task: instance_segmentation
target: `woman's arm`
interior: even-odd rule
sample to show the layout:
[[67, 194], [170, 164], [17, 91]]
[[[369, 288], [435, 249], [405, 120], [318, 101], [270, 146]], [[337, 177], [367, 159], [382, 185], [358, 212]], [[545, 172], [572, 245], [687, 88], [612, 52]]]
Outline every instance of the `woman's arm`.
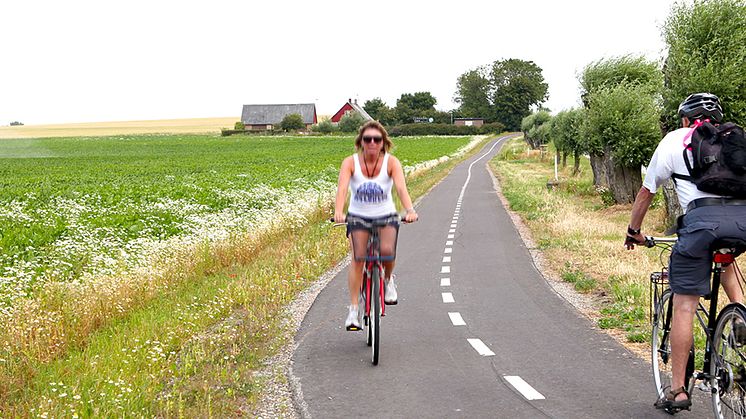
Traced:
[[398, 159], [392, 156], [389, 159], [391, 170], [391, 177], [392, 177], [400, 200], [406, 211], [405, 220], [407, 222], [413, 222], [417, 220], [418, 216], [414, 208], [406, 186], [406, 183], [403, 169]]
[[346, 202], [347, 194], [351, 177], [354, 170], [354, 163], [351, 157], [347, 157], [342, 163], [340, 170], [338, 181], [338, 188], [336, 196], [334, 218], [335, 222], [340, 223], [344, 223], [345, 221], [344, 206]]

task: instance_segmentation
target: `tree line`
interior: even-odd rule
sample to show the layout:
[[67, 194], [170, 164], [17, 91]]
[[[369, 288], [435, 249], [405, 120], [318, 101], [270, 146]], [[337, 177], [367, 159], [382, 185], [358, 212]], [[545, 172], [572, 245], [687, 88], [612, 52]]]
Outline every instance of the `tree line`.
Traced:
[[[604, 58], [587, 65], [579, 76], [581, 106], [551, 115], [542, 109], [523, 118], [520, 126], [526, 140], [533, 148], [552, 141], [564, 166], [568, 155], [575, 158], [573, 175], [578, 173], [579, 159], [584, 154], [589, 156], [596, 187], [607, 188], [616, 203], [631, 203], [642, 184], [641, 166], [647, 164], [663, 134], [679, 127], [678, 104], [689, 95], [698, 92], [710, 92], [720, 97], [724, 111], [724, 121], [732, 121], [744, 126], [746, 122], [746, 9], [746, 3], [740, 0], [695, 0], [692, 4], [678, 3], [673, 6], [662, 28], [667, 54], [660, 63], [635, 55]], [[666, 201], [670, 218], [680, 213], [677, 196], [668, 188]]]

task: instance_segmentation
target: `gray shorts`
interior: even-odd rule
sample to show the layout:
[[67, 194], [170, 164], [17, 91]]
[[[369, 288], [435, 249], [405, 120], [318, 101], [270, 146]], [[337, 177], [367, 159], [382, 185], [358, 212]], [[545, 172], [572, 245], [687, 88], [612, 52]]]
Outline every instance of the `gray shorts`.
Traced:
[[706, 295], [710, 293], [710, 277], [712, 265], [712, 245], [715, 240], [725, 238], [746, 241], [746, 206], [730, 206], [714, 205], [695, 208], [690, 211], [684, 216], [677, 232], [678, 240], [672, 251], [669, 268], [669, 277], [670, 285], [674, 293], [689, 295]]

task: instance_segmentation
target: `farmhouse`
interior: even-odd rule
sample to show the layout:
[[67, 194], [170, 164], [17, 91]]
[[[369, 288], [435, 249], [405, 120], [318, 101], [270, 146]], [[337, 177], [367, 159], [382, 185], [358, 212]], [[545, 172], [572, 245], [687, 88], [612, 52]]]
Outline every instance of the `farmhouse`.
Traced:
[[341, 107], [339, 111], [332, 116], [331, 121], [333, 123], [339, 123], [339, 122], [343, 116], [351, 112], [356, 112], [362, 116], [365, 121], [369, 121], [374, 119], [363, 109], [363, 107], [357, 104], [357, 100], [348, 99], [348, 101]]
[[484, 123], [484, 118], [454, 118], [454, 124], [456, 125], [481, 127]]
[[291, 114], [300, 114], [306, 126], [306, 129], [317, 123], [317, 117], [315, 104], [269, 104], [265, 105], [243, 105], [241, 121], [245, 126], [246, 130], [272, 130], [275, 126], [279, 126], [284, 117]]

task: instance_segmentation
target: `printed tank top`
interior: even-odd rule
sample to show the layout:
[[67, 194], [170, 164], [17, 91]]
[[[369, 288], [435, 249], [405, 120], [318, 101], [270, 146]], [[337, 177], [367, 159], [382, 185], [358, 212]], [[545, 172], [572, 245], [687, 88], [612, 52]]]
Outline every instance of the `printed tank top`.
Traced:
[[393, 179], [388, 174], [388, 168], [389, 154], [385, 153], [383, 158], [383, 162], [379, 174], [373, 178], [367, 178], [363, 174], [358, 154], [352, 156], [354, 161], [354, 172], [351, 178], [350, 183], [351, 197], [348, 212], [355, 215], [366, 218], [374, 218], [387, 216], [396, 212], [396, 208], [392, 196]]

